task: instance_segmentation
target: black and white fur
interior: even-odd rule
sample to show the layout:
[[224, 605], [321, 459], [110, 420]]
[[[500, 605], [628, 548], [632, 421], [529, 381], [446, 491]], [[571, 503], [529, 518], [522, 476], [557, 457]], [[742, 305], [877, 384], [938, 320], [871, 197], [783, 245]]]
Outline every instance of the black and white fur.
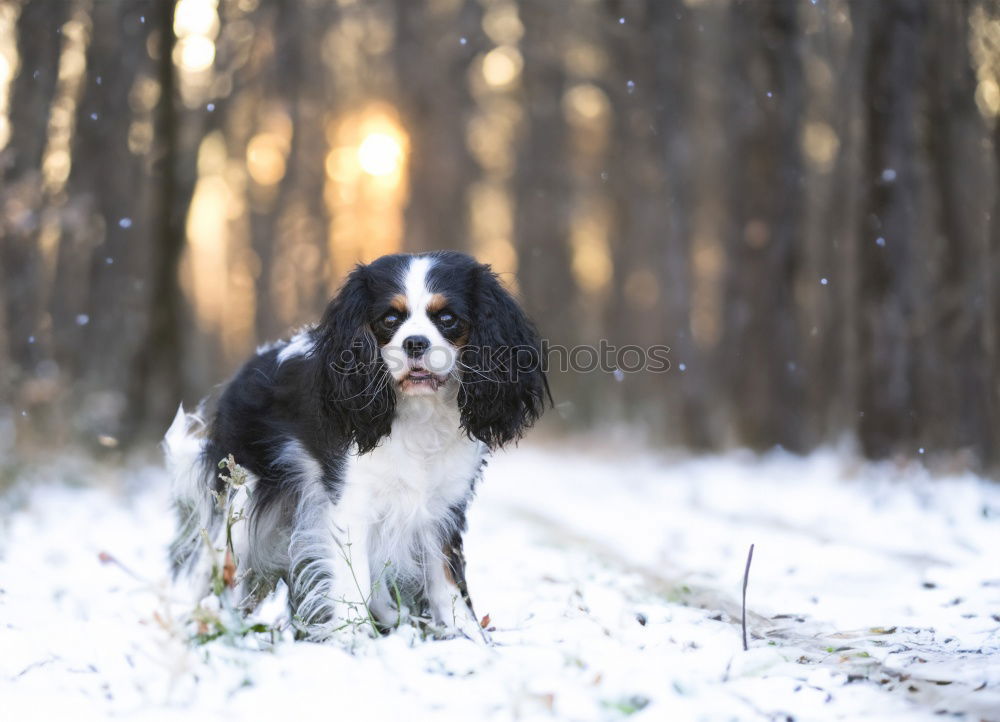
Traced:
[[[541, 414], [549, 390], [541, 366], [541, 344], [534, 327], [488, 266], [455, 251], [418, 255], [391, 255], [355, 268], [317, 326], [304, 329], [288, 340], [260, 349], [224, 388], [209, 423], [180, 409], [164, 440], [168, 466], [173, 476], [178, 528], [170, 553], [176, 575], [193, 581], [197, 594], [206, 594], [224, 555], [235, 564], [235, 595], [244, 609], [253, 609], [282, 578], [288, 585], [291, 611], [314, 639], [370, 614], [383, 626], [392, 626], [401, 615], [396, 599], [446, 633], [485, 640], [468, 595], [462, 546], [466, 510], [489, 451], [517, 439]], [[230, 455], [249, 473], [249, 482], [237, 489], [219, 477], [219, 461]], [[243, 511], [227, 538], [224, 505]]]

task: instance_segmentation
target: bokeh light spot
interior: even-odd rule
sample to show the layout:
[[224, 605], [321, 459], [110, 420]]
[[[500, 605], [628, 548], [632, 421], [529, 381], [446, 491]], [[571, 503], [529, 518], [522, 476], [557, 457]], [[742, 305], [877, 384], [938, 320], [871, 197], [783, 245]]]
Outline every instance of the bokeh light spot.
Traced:
[[399, 139], [387, 133], [381, 132], [373, 132], [366, 136], [358, 148], [357, 154], [358, 162], [362, 170], [372, 176], [387, 176], [398, 171], [403, 161], [403, 148]]

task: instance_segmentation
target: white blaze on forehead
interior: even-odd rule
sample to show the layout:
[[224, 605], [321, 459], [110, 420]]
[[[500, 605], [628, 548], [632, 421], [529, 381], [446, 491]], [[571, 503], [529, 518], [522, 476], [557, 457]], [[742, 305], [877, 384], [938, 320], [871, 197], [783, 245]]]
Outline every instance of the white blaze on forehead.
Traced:
[[417, 257], [412, 259], [404, 277], [404, 292], [411, 318], [421, 314], [426, 315], [426, 308], [433, 294], [428, 287], [428, 280], [429, 272], [433, 264], [433, 259], [426, 257]]

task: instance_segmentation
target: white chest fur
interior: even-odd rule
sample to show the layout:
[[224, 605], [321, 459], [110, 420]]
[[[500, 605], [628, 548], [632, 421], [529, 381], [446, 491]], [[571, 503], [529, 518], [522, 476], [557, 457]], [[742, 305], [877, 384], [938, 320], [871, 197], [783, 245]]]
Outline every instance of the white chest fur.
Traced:
[[427, 559], [440, 556], [442, 542], [450, 535], [451, 508], [462, 503], [471, 492], [471, 483], [477, 473], [485, 452], [484, 444], [469, 439], [460, 425], [458, 409], [453, 396], [442, 394], [429, 397], [400, 397], [390, 435], [371, 453], [350, 456], [344, 476], [345, 485], [334, 512], [336, 526], [355, 541], [363, 534], [371, 573], [377, 577], [388, 562], [395, 576], [419, 577]]

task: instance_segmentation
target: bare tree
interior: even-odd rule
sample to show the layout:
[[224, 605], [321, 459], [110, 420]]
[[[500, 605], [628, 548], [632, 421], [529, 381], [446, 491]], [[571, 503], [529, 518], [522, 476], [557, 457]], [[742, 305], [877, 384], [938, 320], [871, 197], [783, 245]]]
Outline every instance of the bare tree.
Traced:
[[740, 438], [758, 449], [778, 443], [795, 450], [803, 449], [804, 391], [795, 292], [801, 262], [799, 245], [803, 200], [803, 167], [799, 147], [804, 101], [796, 0], [776, 0], [767, 3], [737, 2], [732, 5], [730, 59], [731, 104], [728, 110], [729, 177], [728, 200], [730, 216], [726, 255], [724, 345], [726, 349], [725, 377], [729, 388], [731, 406]]
[[165, 427], [175, 406], [184, 396], [183, 358], [186, 347], [184, 329], [184, 304], [178, 281], [178, 268], [185, 241], [185, 223], [196, 180], [196, 142], [182, 140], [183, 130], [178, 109], [176, 70], [173, 62], [175, 1], [158, 0], [155, 16], [159, 46], [157, 70], [160, 92], [156, 115], [156, 137], [160, 144], [158, 161], [155, 165], [153, 179], [156, 196], [153, 215], [155, 221], [154, 242], [148, 259], [150, 287], [146, 302], [146, 324], [132, 362], [127, 390], [128, 408], [126, 431], [133, 436], [149, 433], [158, 434]]
[[[0, 364], [5, 365], [5, 374], [19, 379], [39, 360], [45, 339], [39, 327], [46, 289], [41, 266], [42, 261], [38, 238], [44, 195], [41, 172], [42, 159], [47, 139], [47, 119], [56, 88], [62, 37], [60, 31], [67, 15], [68, 5], [60, 0], [43, 1], [23, 4], [17, 27], [17, 47], [20, 60], [20, 69], [11, 86], [10, 137], [6, 148], [0, 156], [3, 184], [0, 194], [0, 276], [4, 287], [3, 300], [7, 347], [0, 351]], [[0, 395], [6, 385], [0, 384]]]
[[[561, 104], [566, 82], [559, 42], [563, 25], [563, 6], [543, 0], [528, 0], [519, 7], [525, 30], [522, 48], [524, 59], [523, 87], [524, 127], [517, 158], [515, 235], [519, 262], [518, 279], [525, 305], [531, 314], [540, 320], [550, 343], [572, 347], [578, 326], [577, 292], [571, 269], [569, 242], [571, 203], [570, 179], [566, 169], [568, 160], [567, 135]], [[572, 373], [554, 379], [554, 391], [559, 398], [572, 398], [579, 422], [588, 415], [587, 405], [593, 400], [578, 387]]]
[[879, 41], [870, 43], [865, 72], [867, 143], [862, 180], [866, 201], [859, 231], [859, 355], [861, 359], [858, 406], [860, 439], [866, 453], [879, 458], [912, 444], [916, 429], [913, 343], [914, 275], [913, 240], [917, 233], [919, 194], [916, 123], [919, 107], [921, 41], [926, 21], [926, 4], [921, 0], [893, 0], [881, 3], [873, 11], [872, 37]]
[[396, 40], [394, 57], [401, 113], [410, 137], [409, 201], [405, 219], [406, 247], [415, 251], [443, 248], [469, 249], [465, 207], [465, 194], [475, 175], [475, 166], [465, 141], [465, 130], [474, 104], [467, 77], [469, 67], [478, 49], [483, 45], [480, 25], [482, 13], [478, 3], [466, 0], [451, 6], [437, 6], [424, 0], [397, 4]]
[[917, 407], [920, 445], [927, 448], [972, 448], [981, 456], [990, 454], [998, 416], [991, 384], [985, 321], [988, 315], [990, 273], [987, 218], [991, 209], [989, 196], [978, 191], [989, 186], [988, 168], [982, 150], [989, 136], [975, 102], [977, 80], [967, 46], [966, 34], [970, 20], [971, 2], [962, 1], [927, 5], [927, 20], [935, 30], [925, 41], [928, 122], [926, 133], [937, 228], [921, 255], [935, 262], [923, 265], [930, 277], [922, 284], [928, 291], [919, 295], [917, 353], [920, 393]]

